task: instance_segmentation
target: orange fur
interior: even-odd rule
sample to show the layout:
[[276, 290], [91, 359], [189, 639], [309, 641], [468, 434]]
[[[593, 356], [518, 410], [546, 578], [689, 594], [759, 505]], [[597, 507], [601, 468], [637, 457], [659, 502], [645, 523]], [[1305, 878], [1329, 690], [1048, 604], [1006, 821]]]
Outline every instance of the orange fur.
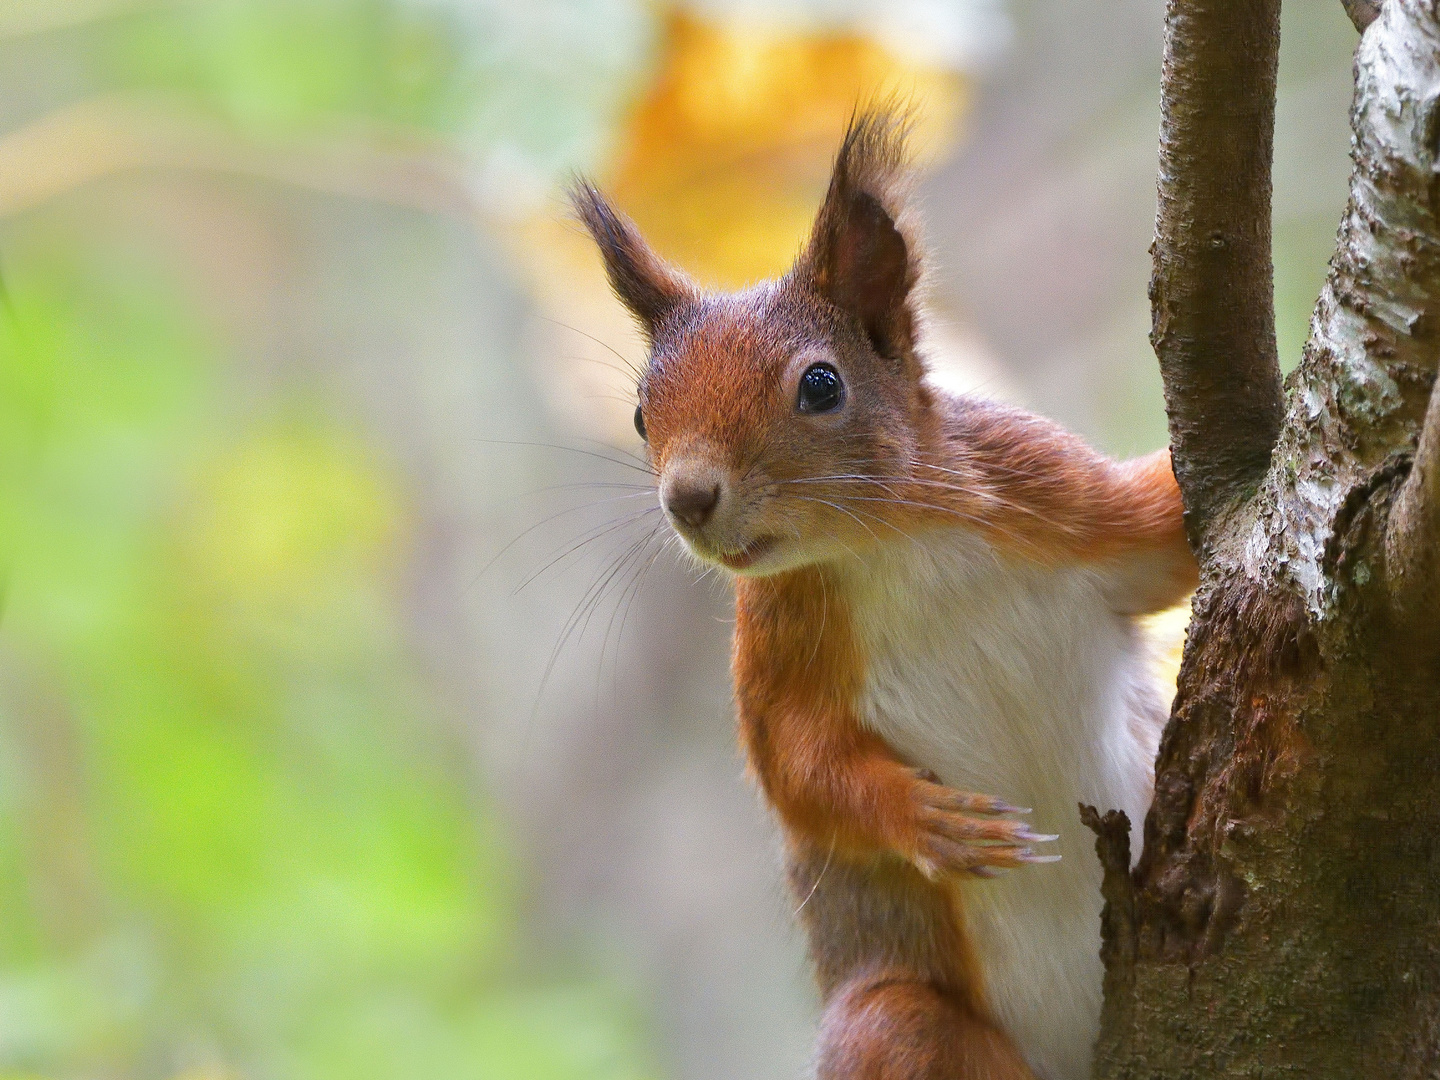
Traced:
[[747, 582], [738, 590], [734, 664], [742, 742], [752, 773], [788, 828], [818, 844], [837, 843], [843, 854], [914, 853], [916, 831], [910, 793], [916, 779], [880, 739], [864, 732], [852, 708], [863, 678], [862, 660], [850, 631], [848, 614], [838, 585], [825, 583], [825, 571], [806, 569], [777, 581]]

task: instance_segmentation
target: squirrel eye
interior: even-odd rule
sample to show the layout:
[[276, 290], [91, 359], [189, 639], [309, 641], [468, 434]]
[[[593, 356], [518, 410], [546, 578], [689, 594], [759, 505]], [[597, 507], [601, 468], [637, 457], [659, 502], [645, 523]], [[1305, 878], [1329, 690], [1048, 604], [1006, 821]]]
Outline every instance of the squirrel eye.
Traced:
[[843, 403], [845, 392], [843, 383], [837, 370], [829, 363], [816, 363], [807, 368], [800, 378], [797, 403], [799, 410], [804, 413], [821, 413], [835, 410]]
[[644, 418], [641, 406], [637, 405], [634, 414], [634, 426], [642, 441], [648, 441]]

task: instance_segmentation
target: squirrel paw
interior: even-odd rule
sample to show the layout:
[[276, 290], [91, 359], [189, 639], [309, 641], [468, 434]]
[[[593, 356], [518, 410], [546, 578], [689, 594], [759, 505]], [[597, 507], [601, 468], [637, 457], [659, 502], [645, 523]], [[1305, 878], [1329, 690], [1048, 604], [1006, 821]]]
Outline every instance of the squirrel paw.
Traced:
[[991, 796], [958, 791], [938, 783], [933, 773], [918, 770], [916, 788], [918, 844], [912, 861], [931, 880], [958, 874], [976, 877], [995, 877], [1002, 870], [1020, 866], [1059, 861], [1060, 855], [1038, 854], [1028, 845], [1056, 840], [1058, 836], [1035, 833], [1026, 822], [998, 816], [1029, 813], [1029, 809], [1013, 806]]

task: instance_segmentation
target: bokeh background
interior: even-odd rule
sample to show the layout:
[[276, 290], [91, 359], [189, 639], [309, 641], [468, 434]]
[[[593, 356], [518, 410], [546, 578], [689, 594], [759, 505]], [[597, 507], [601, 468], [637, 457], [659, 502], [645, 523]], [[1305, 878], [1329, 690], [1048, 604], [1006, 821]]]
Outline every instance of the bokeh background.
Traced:
[[[913, 103], [933, 264], [931, 345], [940, 378], [1050, 413], [1117, 455], [1161, 446], [1165, 429], [1145, 298], [1153, 199], [1162, 0], [174, 0], [0, 0], [0, 1046], [0, 1078], [775, 1080], [803, 1076], [816, 1004], [777, 869], [776, 840], [735, 752], [727, 681], [728, 593], [663, 542], [629, 422], [640, 346], [562, 201], [572, 169], [594, 174], [667, 254], [713, 285], [734, 285], [784, 269], [822, 192], [829, 157], [855, 101], [891, 96]], [[1297, 359], [1345, 194], [1352, 31], [1337, 1], [1286, 4], [1277, 144], [1275, 238], [1281, 357]]]

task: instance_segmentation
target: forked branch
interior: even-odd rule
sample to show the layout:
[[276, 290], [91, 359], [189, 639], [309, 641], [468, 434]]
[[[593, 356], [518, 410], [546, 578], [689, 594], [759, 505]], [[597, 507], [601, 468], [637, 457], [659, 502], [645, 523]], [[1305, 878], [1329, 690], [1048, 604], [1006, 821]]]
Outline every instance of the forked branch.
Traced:
[[1249, 493], [1266, 471], [1282, 419], [1281, 384], [1275, 341], [1271, 255], [1271, 171], [1279, 32], [1280, 0], [1168, 0], [1163, 70], [1158, 207], [1151, 283], [1152, 339], [1164, 380], [1175, 468], [1184, 497], [1191, 544], [1199, 548], [1216, 513]]

